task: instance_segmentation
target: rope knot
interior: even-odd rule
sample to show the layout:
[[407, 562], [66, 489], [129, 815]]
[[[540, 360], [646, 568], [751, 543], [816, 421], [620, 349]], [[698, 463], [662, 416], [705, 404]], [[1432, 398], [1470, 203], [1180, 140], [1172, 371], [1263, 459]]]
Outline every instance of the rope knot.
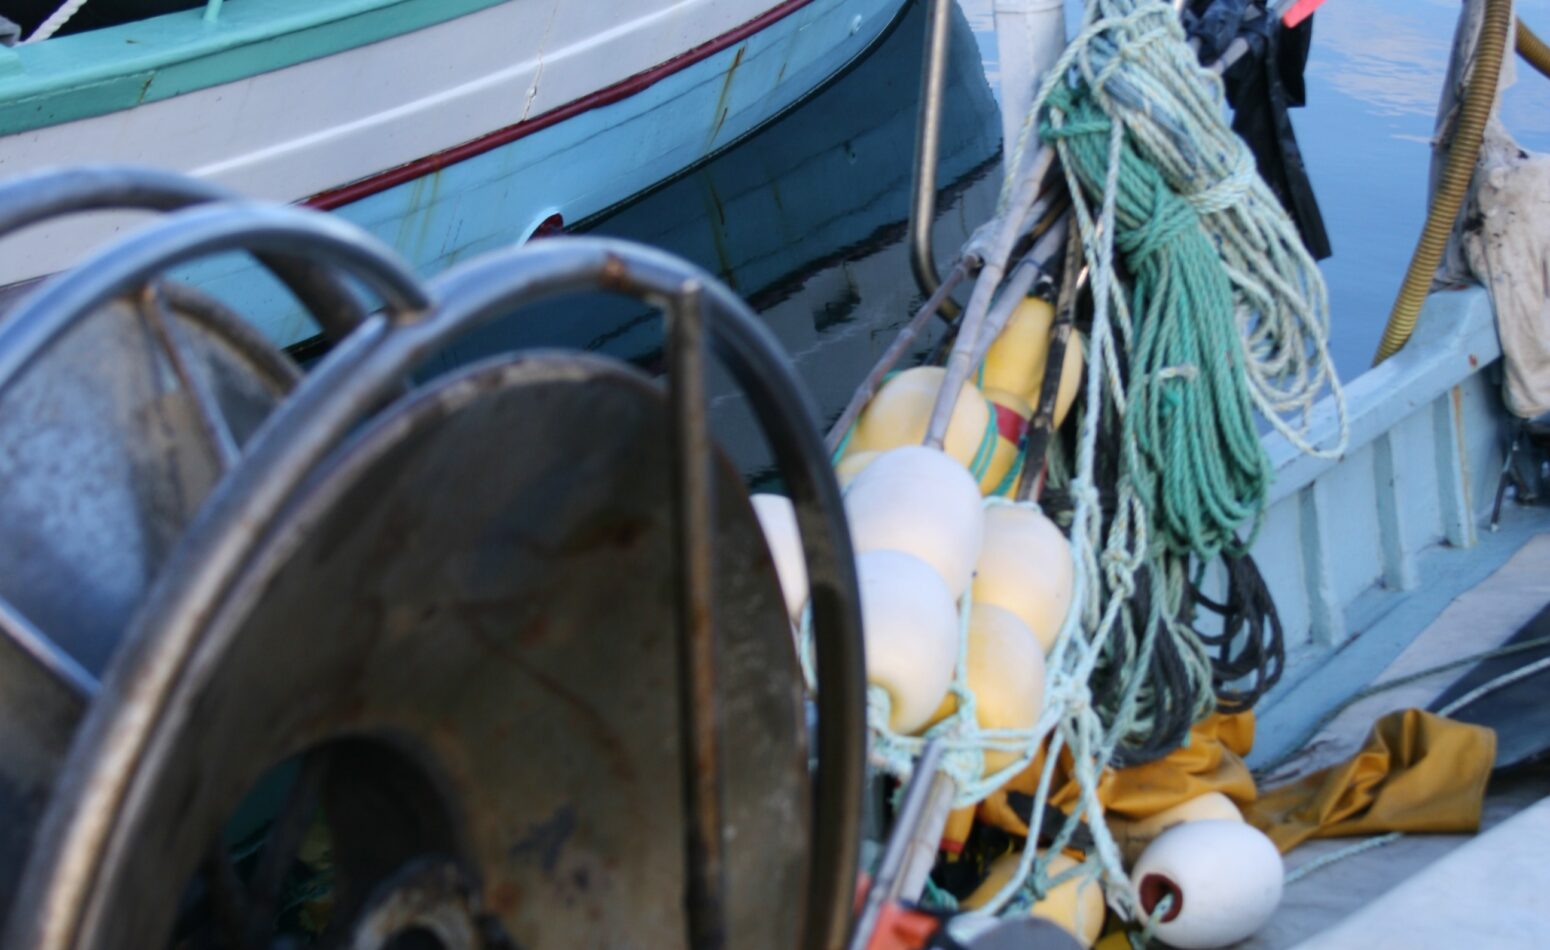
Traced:
[[1116, 236], [1115, 245], [1127, 256], [1135, 258], [1148, 258], [1163, 254], [1176, 253], [1181, 240], [1191, 233], [1199, 233], [1199, 217], [1189, 203], [1179, 197], [1154, 172], [1148, 213], [1131, 228], [1122, 228]]
[[1257, 170], [1248, 150], [1239, 150], [1230, 158], [1232, 164], [1227, 174], [1215, 182], [1197, 191], [1186, 192], [1184, 198], [1199, 215], [1216, 214], [1237, 206], [1245, 201], [1253, 191], [1259, 180]]

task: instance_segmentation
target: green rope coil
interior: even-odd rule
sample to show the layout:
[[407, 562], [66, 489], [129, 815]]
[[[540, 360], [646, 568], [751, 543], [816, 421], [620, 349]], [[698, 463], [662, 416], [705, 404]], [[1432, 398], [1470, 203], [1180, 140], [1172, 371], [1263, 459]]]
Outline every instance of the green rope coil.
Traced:
[[[1193, 206], [1171, 189], [1155, 166], [1142, 157], [1127, 133], [1120, 151], [1114, 242], [1132, 276], [1130, 291], [1135, 338], [1130, 356], [1129, 402], [1124, 415], [1123, 438], [1134, 442], [1139, 463], [1132, 471], [1135, 487], [1154, 519], [1155, 538], [1172, 552], [1210, 558], [1225, 550], [1236, 553], [1251, 543], [1263, 515], [1272, 470], [1256, 430], [1229, 277]], [[1088, 87], [1060, 84], [1050, 94], [1040, 131], [1044, 141], [1055, 144], [1091, 199], [1100, 201], [1108, 176], [1112, 121], [1094, 100]], [[1237, 532], [1247, 525], [1248, 537], [1241, 541]]]

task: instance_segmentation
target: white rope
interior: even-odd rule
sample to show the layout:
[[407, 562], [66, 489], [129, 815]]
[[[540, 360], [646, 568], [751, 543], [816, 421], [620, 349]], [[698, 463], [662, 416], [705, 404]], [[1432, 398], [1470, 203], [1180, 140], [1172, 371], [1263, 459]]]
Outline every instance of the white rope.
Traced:
[[71, 19], [89, 0], [68, 0], [36, 28], [32, 34], [23, 41], [24, 45], [49, 39]]

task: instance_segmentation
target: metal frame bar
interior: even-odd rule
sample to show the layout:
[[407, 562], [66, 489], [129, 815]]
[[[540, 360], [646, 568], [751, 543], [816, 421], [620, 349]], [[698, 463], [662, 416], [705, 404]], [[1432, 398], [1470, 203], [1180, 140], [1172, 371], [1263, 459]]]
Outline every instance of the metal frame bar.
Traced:
[[875, 876], [860, 906], [848, 950], [868, 950], [884, 906], [889, 902], [898, 900], [905, 887], [904, 877], [908, 869], [909, 860], [920, 837], [920, 829], [928, 817], [930, 801], [938, 787], [938, 768], [943, 752], [940, 741], [933, 739], [927, 743], [903, 792], [902, 800]]
[[669, 395], [672, 411], [678, 595], [680, 627], [678, 692], [686, 827], [686, 908], [690, 945], [698, 950], [719, 950], [726, 945], [724, 843], [722, 820], [720, 734], [715, 687], [717, 666], [714, 603], [713, 447], [706, 416], [704, 330], [699, 281], [688, 280], [666, 308], [668, 317]]
[[935, 263], [931, 236], [935, 216], [941, 121], [953, 0], [928, 0], [929, 7], [920, 95], [912, 181], [912, 202], [908, 225], [911, 268], [918, 286], [927, 297], [938, 301], [938, 312], [945, 318], [955, 317], [962, 308], [949, 296], [936, 297], [942, 282]]
[[355, 275], [386, 302], [395, 319], [415, 319], [431, 302], [412, 273], [375, 239], [337, 218], [298, 209], [240, 204], [214, 204], [184, 210], [89, 257], [71, 271], [51, 279], [17, 305], [0, 328], [0, 392], [4, 391], [23, 366], [53, 343], [72, 326], [118, 296], [129, 293], [174, 266], [226, 251], [268, 252], [310, 259]]
[[222, 472], [230, 470], [238, 461], [240, 450], [207, 380], [193, 368], [188, 358], [187, 347], [175, 322], [168, 316], [162, 282], [153, 280], [143, 287], [137, 301], [140, 314], [181, 386], [189, 395], [199, 417], [200, 426], [212, 455], [218, 463]]
[[[124, 164], [100, 164], [45, 171], [16, 178], [0, 185], [0, 238], [57, 217], [98, 211], [119, 210], [174, 212], [202, 204], [242, 201], [240, 195], [204, 181], [160, 169]], [[325, 268], [308, 259], [279, 253], [255, 255], [262, 266], [271, 271], [316, 319], [328, 335], [341, 338], [365, 319], [365, 310], [350, 289]]]

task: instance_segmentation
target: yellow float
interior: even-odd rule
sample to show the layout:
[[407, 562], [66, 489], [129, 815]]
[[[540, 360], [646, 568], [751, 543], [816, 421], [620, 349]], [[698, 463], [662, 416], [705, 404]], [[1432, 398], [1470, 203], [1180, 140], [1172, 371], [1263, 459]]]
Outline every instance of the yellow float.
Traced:
[[[1079, 876], [1056, 886], [1030, 909], [1030, 915], [1049, 920], [1065, 929], [1084, 947], [1091, 947], [1101, 933], [1107, 911], [1101, 886], [1094, 878]], [[985, 881], [960, 904], [962, 908], [971, 910], [986, 905], [1013, 876], [1022, 855], [1014, 851], [1002, 856], [992, 863]], [[1046, 875], [1052, 879], [1080, 863], [1064, 854], [1058, 854], [1050, 862]]]
[[[886, 450], [923, 443], [931, 414], [945, 375], [942, 367], [924, 366], [903, 371], [886, 381], [860, 415], [847, 447], [846, 455]], [[995, 436], [991, 428], [992, 408], [972, 383], [965, 382], [955, 405], [944, 441], [944, 451], [967, 469], [982, 471], [990, 456]]]
[[[1046, 669], [1043, 649], [1034, 633], [1013, 614], [999, 607], [978, 603], [971, 605], [965, 671], [966, 685], [975, 698], [976, 721], [982, 729], [1028, 729], [1035, 725], [1042, 710]], [[1019, 756], [1011, 751], [989, 750], [985, 752], [985, 774], [989, 775], [1011, 764]], [[932, 725], [944, 719], [957, 709], [957, 698], [950, 693], [932, 718]]]
[[[1046, 369], [1054, 312], [1051, 304], [1039, 298], [1026, 298], [1014, 311], [1002, 331], [988, 349], [983, 365], [981, 384], [987, 391], [994, 389], [1018, 395], [1031, 406], [1037, 406]], [[1067, 344], [1055, 406], [1054, 427], [1059, 429], [1073, 404], [1083, 376], [1084, 355], [1080, 337], [1072, 332]]]
[[860, 473], [863, 469], [883, 453], [876, 451], [849, 452], [835, 467], [836, 480], [842, 489], [846, 488]]
[[1031, 404], [1036, 403], [1044, 374], [1054, 316], [1053, 306], [1046, 300], [1030, 296], [1016, 307], [1001, 332], [986, 351], [981, 382], [983, 386], [1011, 392], [1020, 396]]
[[1107, 824], [1119, 847], [1127, 865], [1134, 863], [1149, 844], [1165, 831], [1184, 823], [1207, 820], [1243, 821], [1242, 814], [1235, 804], [1225, 795], [1219, 792], [1209, 792], [1142, 819], [1130, 820], [1117, 817], [1108, 818]]

